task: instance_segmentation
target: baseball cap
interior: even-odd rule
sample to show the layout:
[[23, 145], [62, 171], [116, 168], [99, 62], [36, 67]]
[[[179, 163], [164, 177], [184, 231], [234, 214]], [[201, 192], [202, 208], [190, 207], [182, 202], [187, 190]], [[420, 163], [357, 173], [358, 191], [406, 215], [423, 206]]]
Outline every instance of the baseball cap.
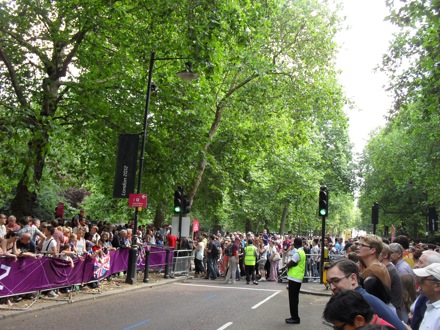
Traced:
[[419, 277], [424, 277], [433, 276], [438, 280], [440, 280], [440, 263], [433, 263], [423, 268], [413, 269], [414, 273]]

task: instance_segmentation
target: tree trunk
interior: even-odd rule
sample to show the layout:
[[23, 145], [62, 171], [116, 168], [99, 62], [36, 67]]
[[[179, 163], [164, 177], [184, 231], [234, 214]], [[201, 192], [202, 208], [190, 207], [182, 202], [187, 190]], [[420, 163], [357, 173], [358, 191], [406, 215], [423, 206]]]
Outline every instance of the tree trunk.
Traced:
[[289, 205], [289, 201], [286, 201], [284, 205], [282, 215], [280, 227], [280, 235], [282, 235], [283, 237], [285, 230], [285, 226], [288, 210]]
[[206, 157], [204, 156], [207, 152], [217, 131], [220, 124], [224, 108], [229, 97], [238, 90], [259, 76], [258, 74], [254, 74], [238, 84], [233, 84], [228, 91], [218, 103], [217, 102], [216, 108], [215, 117], [208, 134], [208, 142], [204, 146], [201, 159], [197, 168], [196, 178], [192, 189], [189, 191], [188, 196], [191, 206], [194, 197], [202, 181], [203, 174], [207, 164]]

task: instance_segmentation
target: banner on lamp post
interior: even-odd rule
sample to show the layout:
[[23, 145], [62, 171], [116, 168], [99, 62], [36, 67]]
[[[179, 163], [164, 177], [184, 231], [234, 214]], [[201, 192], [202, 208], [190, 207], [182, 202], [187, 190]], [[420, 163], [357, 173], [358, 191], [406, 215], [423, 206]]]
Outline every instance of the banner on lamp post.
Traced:
[[197, 219], [194, 219], [193, 222], [193, 232], [198, 232], [199, 230], [199, 223]]
[[138, 134], [121, 134], [119, 135], [116, 171], [114, 181], [113, 198], [129, 198], [129, 195], [134, 193], [136, 174], [136, 170], [138, 150], [139, 136]]

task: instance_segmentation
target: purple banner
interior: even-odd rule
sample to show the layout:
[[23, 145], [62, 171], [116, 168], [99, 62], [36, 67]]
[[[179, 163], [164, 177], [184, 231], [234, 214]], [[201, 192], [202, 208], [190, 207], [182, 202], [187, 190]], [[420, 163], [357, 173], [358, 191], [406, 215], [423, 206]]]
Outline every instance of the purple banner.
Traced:
[[[70, 262], [65, 261], [58, 258], [48, 258], [44, 257], [37, 259], [28, 257], [20, 258], [16, 261], [10, 258], [0, 258], [0, 297], [9, 296], [18, 294], [63, 287], [90, 282], [123, 271], [127, 271], [128, 261], [129, 249], [120, 249], [115, 251], [110, 251], [109, 255], [98, 258], [92, 258], [88, 257], [81, 259], [78, 258], [74, 260], [74, 267], [72, 268]], [[173, 255], [173, 249], [150, 246], [147, 246], [140, 249], [137, 264], [137, 270], [143, 270], [145, 266], [145, 248], [150, 249], [149, 269], [164, 269], [166, 262], [166, 250], [170, 249], [168, 261], [171, 266]]]

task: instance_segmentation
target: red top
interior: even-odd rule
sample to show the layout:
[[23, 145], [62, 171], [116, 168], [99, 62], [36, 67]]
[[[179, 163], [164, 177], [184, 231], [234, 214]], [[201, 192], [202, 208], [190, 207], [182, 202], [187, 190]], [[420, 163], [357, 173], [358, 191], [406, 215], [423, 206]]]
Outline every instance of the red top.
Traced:
[[175, 248], [176, 248], [176, 245], [178, 237], [176, 236], [174, 236], [170, 234], [167, 236], [167, 240], [168, 246]]

